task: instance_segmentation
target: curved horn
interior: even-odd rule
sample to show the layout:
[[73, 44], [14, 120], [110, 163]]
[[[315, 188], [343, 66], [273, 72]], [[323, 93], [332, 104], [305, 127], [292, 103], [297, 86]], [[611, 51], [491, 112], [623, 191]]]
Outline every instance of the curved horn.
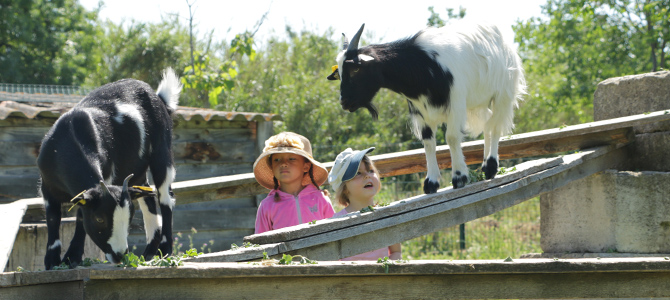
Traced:
[[124, 180], [122, 187], [122, 194], [124, 194], [128, 192], [128, 181], [135, 175], [133, 174], [129, 174]]
[[100, 180], [100, 185], [103, 189], [103, 196], [106, 195], [112, 196], [111, 192], [110, 191], [106, 185], [105, 184], [103, 180]]
[[365, 24], [363, 23], [359, 30], [352, 39], [348, 46], [347, 51], [352, 50], [357, 50], [362, 32], [364, 28]]
[[342, 50], [347, 50], [349, 45], [349, 43], [347, 39], [345, 34], [343, 32], [342, 34], [343, 38], [344, 42], [343, 41], [343, 46]]

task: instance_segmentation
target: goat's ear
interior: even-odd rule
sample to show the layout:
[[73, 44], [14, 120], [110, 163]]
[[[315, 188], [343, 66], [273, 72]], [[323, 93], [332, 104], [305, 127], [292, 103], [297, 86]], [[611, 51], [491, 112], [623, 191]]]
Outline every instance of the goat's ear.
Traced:
[[152, 188], [151, 187], [139, 186], [133, 186], [128, 188], [128, 191], [132, 200], [136, 199], [149, 196], [156, 196], [156, 194]]
[[359, 61], [373, 61], [374, 59], [374, 57], [367, 55], [363, 54], [359, 54], [358, 59], [359, 57]]
[[327, 79], [330, 80], [340, 80], [339, 70], [338, 69], [338, 65], [337, 67], [336, 65], [332, 67], [333, 73], [328, 76]]

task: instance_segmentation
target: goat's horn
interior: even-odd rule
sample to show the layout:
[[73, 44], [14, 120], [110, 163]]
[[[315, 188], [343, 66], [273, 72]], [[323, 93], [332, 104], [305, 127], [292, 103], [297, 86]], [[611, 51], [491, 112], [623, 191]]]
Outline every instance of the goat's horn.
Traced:
[[106, 185], [105, 184], [103, 180], [100, 180], [100, 184], [103, 189], [103, 194], [108, 194], [106, 195], [112, 196], [111, 192], [110, 191]]
[[128, 190], [128, 181], [135, 175], [133, 174], [129, 174], [124, 180], [122, 188], [122, 193], [125, 194]]
[[342, 50], [347, 50], [349, 45], [349, 43], [347, 39], [345, 34], [343, 33], [342, 32], [344, 43], [343, 41], [343, 46]]
[[347, 51], [352, 50], [357, 50], [358, 48], [359, 43], [361, 35], [363, 31], [365, 24], [363, 23], [359, 30], [352, 39], [348, 46]]

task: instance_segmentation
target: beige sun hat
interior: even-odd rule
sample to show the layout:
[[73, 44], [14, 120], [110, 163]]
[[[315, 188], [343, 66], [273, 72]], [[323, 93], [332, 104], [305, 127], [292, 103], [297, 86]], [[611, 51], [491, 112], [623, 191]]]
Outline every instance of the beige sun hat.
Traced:
[[[327, 180], [328, 172], [324, 166], [313, 158], [311, 144], [307, 138], [301, 135], [291, 132], [283, 132], [271, 137], [265, 141], [265, 146], [262, 153], [255, 162], [253, 167], [256, 180], [263, 186], [269, 189], [274, 189], [274, 176], [268, 157], [273, 154], [284, 153], [290, 153], [300, 155], [309, 160], [312, 164], [312, 169], [314, 180], [319, 186], [323, 184]], [[303, 176], [302, 186], [310, 185], [312, 181], [308, 173]]]

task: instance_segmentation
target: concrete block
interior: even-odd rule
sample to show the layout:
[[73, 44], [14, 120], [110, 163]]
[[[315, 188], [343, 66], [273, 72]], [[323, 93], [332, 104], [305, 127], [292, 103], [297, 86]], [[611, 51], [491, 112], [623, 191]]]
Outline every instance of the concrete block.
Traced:
[[[612, 78], [605, 80], [598, 84], [594, 97], [594, 120], [597, 121], [663, 110], [670, 109], [670, 71], [661, 71], [659, 72], [649, 73]], [[647, 126], [636, 129], [638, 133], [644, 133], [660, 131], [670, 131], [670, 124], [652, 124]]]
[[[21, 224], [9, 260], [7, 264], [6, 271], [14, 271], [20, 266], [26, 270], [31, 271], [44, 270], [44, 257], [46, 253], [46, 246], [48, 233], [46, 223], [30, 223], [28, 224]], [[61, 249], [61, 257], [66, 253], [75, 230], [75, 218], [63, 218], [61, 223], [60, 234], [61, 240], [63, 245]], [[106, 256], [93, 241], [87, 236], [85, 244], [84, 254], [83, 258], [88, 258], [104, 260]]]
[[585, 178], [541, 196], [541, 246], [544, 253], [566, 253], [583, 252], [670, 253], [670, 201], [666, 201], [670, 193], [670, 172], [624, 172], [609, 170]]

